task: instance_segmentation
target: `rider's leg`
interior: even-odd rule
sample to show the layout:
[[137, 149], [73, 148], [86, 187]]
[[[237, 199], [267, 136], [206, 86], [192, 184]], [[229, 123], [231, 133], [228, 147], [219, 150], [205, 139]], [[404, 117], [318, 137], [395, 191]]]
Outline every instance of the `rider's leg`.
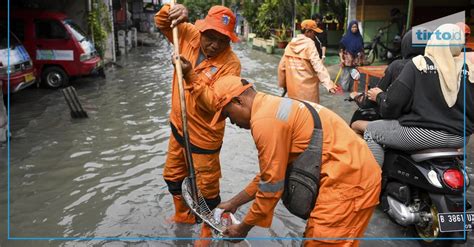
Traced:
[[363, 136], [364, 133], [366, 129], [369, 122], [369, 121], [362, 120], [358, 120], [354, 122], [353, 122], [350, 127], [359, 135]]
[[384, 153], [382, 145], [386, 147], [404, 151], [411, 151], [435, 148], [461, 148], [464, 144], [463, 137], [451, 134], [444, 131], [405, 126], [400, 125], [399, 120], [376, 120], [368, 123], [364, 134], [364, 138], [372, 152], [378, 163], [382, 166], [384, 158]]

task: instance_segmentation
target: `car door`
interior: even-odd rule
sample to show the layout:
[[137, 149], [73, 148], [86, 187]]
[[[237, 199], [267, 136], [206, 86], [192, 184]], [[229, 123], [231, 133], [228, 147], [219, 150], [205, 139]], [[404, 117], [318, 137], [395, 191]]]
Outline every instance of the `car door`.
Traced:
[[34, 19], [36, 43], [35, 41], [36, 49], [35, 55], [36, 61], [42, 66], [48, 64], [60, 65], [69, 74], [71, 68], [74, 68], [74, 55], [75, 47], [72, 39], [63, 24], [59, 20], [51, 19]]

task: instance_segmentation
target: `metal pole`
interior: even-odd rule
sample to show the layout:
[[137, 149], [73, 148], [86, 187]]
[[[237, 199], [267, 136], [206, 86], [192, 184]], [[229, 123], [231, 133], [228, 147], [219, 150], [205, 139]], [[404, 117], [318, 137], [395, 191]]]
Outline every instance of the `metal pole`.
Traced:
[[411, 28], [413, 15], [413, 0], [409, 0], [408, 8], [407, 19], [405, 30], [405, 32], [409, 29]]
[[[198, 196], [198, 192], [196, 183], [195, 178], [195, 174], [189, 138], [188, 128], [187, 121], [187, 115], [185, 97], [184, 85], [183, 80], [183, 76], [181, 62], [179, 55], [179, 50], [178, 27], [174, 26], [172, 30], [173, 37], [174, 51], [174, 57], [178, 82], [178, 86], [180, 99], [181, 116], [183, 131], [185, 154], [185, 160], [187, 164], [189, 173], [189, 177], [191, 184], [191, 193], [194, 201], [199, 203]], [[173, 7], [175, 3], [175, 0], [171, 0], [171, 7]]]
[[293, 37], [296, 37], [296, 0], [294, 0], [294, 9], [293, 24]]
[[[88, 0], [88, 11], [90, 15], [92, 11], [92, 0]], [[93, 31], [89, 23], [90, 36], [91, 34], [92, 43], [94, 43], [95, 45], [94, 35]]]
[[222, 4], [220, 5], [225, 6], [225, 0], [222, 0]]
[[116, 58], [115, 43], [115, 32], [114, 28], [113, 13], [113, 5], [112, 0], [109, 0], [109, 12], [111, 29], [111, 33], [112, 37], [111, 36], [112, 44], [112, 56], [113, 62], [116, 62]]

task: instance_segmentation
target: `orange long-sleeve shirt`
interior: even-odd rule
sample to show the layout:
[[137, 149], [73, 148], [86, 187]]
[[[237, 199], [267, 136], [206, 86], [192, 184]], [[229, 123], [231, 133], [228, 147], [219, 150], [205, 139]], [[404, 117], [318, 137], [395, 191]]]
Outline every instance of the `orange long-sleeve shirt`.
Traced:
[[[189, 23], [182, 23], [178, 25], [180, 55], [184, 57], [193, 64], [194, 68], [193, 76], [189, 77], [186, 87], [186, 101], [189, 135], [191, 143], [201, 148], [211, 150], [217, 149], [221, 146], [224, 133], [225, 121], [221, 121], [213, 127], [209, 126], [215, 112], [214, 105], [214, 98], [212, 90], [213, 83], [219, 78], [226, 75], [231, 75], [240, 76], [241, 67], [239, 59], [233, 52], [230, 47], [217, 56], [204, 59], [200, 64], [196, 66], [200, 51], [200, 39], [201, 33], [195, 26]], [[176, 71], [173, 76], [172, 93], [172, 98], [170, 118], [171, 123], [177, 128], [181, 136], [182, 134], [182, 127], [179, 94]], [[170, 6], [166, 3], [155, 16], [155, 24], [171, 43], [172, 41], [172, 30], [170, 27], [171, 23], [168, 19], [168, 15]]]
[[[261, 93], [257, 93], [253, 103], [251, 114], [251, 130], [259, 155], [260, 172], [245, 189], [248, 194], [256, 197], [244, 219], [244, 223], [266, 227], [270, 227], [272, 221], [274, 209], [283, 192], [286, 169], [308, 146], [314, 126], [311, 114], [306, 108], [303, 103], [286, 98], [282, 98]], [[380, 186], [381, 176], [381, 170], [364, 141], [354, 133], [340, 117], [331, 111], [317, 104], [313, 104], [320, 116], [323, 132], [322, 160], [319, 195], [317, 199], [317, 204], [332, 203], [351, 199], [355, 200], [356, 210], [367, 208], [378, 204], [378, 193], [374, 192], [373, 187]], [[313, 211], [311, 215], [318, 213]]]

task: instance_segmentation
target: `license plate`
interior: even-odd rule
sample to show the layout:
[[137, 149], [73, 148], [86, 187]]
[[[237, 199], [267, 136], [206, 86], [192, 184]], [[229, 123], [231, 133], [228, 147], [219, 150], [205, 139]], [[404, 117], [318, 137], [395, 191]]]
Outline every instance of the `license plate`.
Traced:
[[35, 79], [35, 76], [31, 73], [27, 74], [25, 76], [25, 82], [29, 82]]
[[450, 213], [439, 213], [438, 216], [438, 220], [441, 232], [454, 232], [467, 230], [465, 231], [471, 231], [474, 227], [474, 212], [466, 212], [464, 215], [464, 212], [452, 212]]

